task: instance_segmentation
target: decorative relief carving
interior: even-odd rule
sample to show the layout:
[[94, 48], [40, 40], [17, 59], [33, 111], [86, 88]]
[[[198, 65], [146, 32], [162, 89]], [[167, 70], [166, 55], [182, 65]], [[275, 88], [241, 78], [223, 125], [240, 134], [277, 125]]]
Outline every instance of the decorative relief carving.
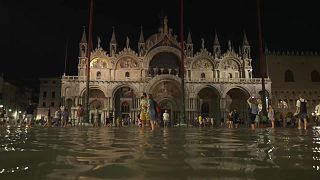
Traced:
[[197, 60], [193, 65], [193, 68], [202, 69], [212, 69], [212, 65], [208, 60], [204, 59], [199, 59], [201, 60]]
[[130, 57], [123, 57], [125, 58], [121, 58], [118, 63], [118, 68], [138, 68], [139, 66], [138, 67], [138, 62], [134, 59]]
[[178, 90], [175, 85], [169, 82], [163, 82], [161, 83], [154, 88], [154, 94], [153, 92], [154, 97], [164, 96], [166, 97], [170, 96], [171, 97], [175, 97], [179, 96], [179, 94]]
[[238, 70], [239, 68], [238, 64], [234, 61], [229, 59], [228, 60], [222, 61], [220, 65], [220, 68], [225, 69], [229, 69]]
[[91, 63], [91, 67], [96, 68], [107, 68], [107, 60], [105, 59], [96, 58], [98, 59], [94, 59]]

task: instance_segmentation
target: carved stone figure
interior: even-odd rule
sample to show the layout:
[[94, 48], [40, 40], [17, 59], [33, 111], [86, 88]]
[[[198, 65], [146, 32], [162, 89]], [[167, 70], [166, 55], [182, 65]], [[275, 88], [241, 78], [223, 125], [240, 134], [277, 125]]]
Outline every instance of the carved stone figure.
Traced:
[[129, 41], [130, 41], [127, 35], [126, 40], [126, 48], [129, 48]]
[[205, 43], [203, 38], [201, 38], [202, 43], [201, 47], [202, 45], [202, 49], [204, 49], [204, 45]]
[[166, 15], [164, 18], [164, 33], [166, 33], [167, 35], [168, 31], [168, 25], [167, 24], [168, 20]]
[[97, 47], [100, 48], [101, 46], [101, 41], [99, 35], [97, 38]]

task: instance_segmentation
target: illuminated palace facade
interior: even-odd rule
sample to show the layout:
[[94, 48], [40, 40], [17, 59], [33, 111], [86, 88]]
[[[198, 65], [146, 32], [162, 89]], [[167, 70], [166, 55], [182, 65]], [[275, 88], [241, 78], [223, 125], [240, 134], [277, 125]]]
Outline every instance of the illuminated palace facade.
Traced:
[[[168, 110], [174, 123], [188, 123], [200, 114], [204, 116], [214, 117], [216, 122], [220, 122], [221, 118], [226, 118], [227, 113], [235, 107], [240, 113], [243, 119], [247, 119], [248, 107], [246, 100], [251, 96], [260, 96], [262, 90], [261, 79], [252, 77], [251, 49], [245, 34], [243, 36], [243, 43], [237, 52], [229, 41], [225, 52], [223, 52], [216, 33], [213, 42], [212, 52], [206, 49], [203, 38], [200, 50], [194, 51], [190, 31], [188, 34], [187, 39], [184, 43], [185, 93], [185, 119], [181, 119], [183, 93], [181, 75], [181, 56], [180, 45], [171, 28], [168, 27], [167, 18], [164, 18], [163, 22], [156, 33], [145, 39], [141, 28], [137, 52], [130, 48], [129, 37], [126, 41], [126, 46], [122, 49], [118, 49], [117, 42], [114, 29], [109, 45], [109, 52], [101, 48], [99, 36], [96, 46], [90, 56], [89, 104], [91, 112], [98, 107], [101, 119], [112, 117], [126, 117], [130, 116], [132, 120], [136, 120], [139, 109], [140, 98], [143, 92], [150, 93], [161, 107], [162, 111]], [[85, 105], [86, 87], [86, 69], [88, 44], [84, 30], [79, 46], [78, 76], [69, 76], [63, 75], [61, 83], [61, 90], [62, 104], [71, 109], [71, 116], [75, 118], [75, 111], [79, 103]], [[266, 91], [269, 97], [271, 90], [271, 81], [266, 78]]]

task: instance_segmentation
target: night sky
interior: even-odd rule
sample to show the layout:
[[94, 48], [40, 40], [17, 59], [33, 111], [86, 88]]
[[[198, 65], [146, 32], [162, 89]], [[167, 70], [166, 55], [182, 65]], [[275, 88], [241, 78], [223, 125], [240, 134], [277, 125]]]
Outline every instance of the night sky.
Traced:
[[[43, 77], [61, 77], [64, 71], [64, 63], [66, 52], [66, 43], [68, 39], [67, 65], [66, 70], [67, 75], [76, 75], [78, 59], [78, 46], [84, 26], [88, 29], [89, 13], [89, 0], [56, 0], [34, 1], [10, 0], [0, 0], [1, 34], [1, 61], [0, 72], [4, 74], [5, 79], [12, 80], [22, 80], [26, 82], [38, 82], [33, 80]], [[211, 52], [215, 29], [217, 33], [223, 50], [227, 47], [227, 41], [230, 39], [237, 50], [242, 41], [244, 31], [246, 32], [249, 42], [252, 47], [255, 74], [259, 75], [258, 54], [257, 6], [255, 0], [223, 0], [219, 1], [197, 0], [184, 0], [184, 29], [185, 38], [189, 29], [192, 35], [192, 39], [195, 45], [194, 50], [199, 50], [202, 36], [205, 40], [205, 46]], [[180, 0], [149, 1], [143, 0], [128, 1], [118, 0], [114, 1], [100, 0], [94, 0], [93, 35], [93, 44], [96, 45], [98, 35], [101, 39], [103, 48], [107, 50], [112, 31], [112, 26], [115, 26], [118, 48], [122, 49], [125, 45], [125, 37], [129, 35], [131, 48], [136, 49], [141, 25], [143, 26], [145, 38], [158, 31], [161, 15], [168, 15], [168, 26], [173, 28], [173, 32], [178, 35], [180, 31]], [[262, 0], [262, 30], [264, 41], [268, 49], [283, 50], [320, 50], [320, 24], [316, 1], [307, 0], [297, 2], [273, 0]]]

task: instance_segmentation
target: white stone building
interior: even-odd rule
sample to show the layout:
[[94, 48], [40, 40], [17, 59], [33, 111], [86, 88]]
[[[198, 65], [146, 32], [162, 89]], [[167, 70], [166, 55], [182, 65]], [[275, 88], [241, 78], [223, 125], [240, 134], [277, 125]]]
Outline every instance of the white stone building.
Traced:
[[[108, 117], [129, 116], [135, 120], [138, 114], [140, 98], [143, 92], [152, 94], [163, 110], [167, 109], [175, 123], [189, 123], [200, 114], [207, 116], [213, 116], [218, 123], [231, 109], [237, 108], [243, 119], [247, 120], [248, 107], [246, 100], [252, 95], [258, 97], [262, 90], [261, 79], [252, 77], [251, 54], [251, 49], [245, 34], [243, 36], [243, 43], [237, 52], [229, 40], [227, 50], [223, 52], [216, 33], [213, 42], [213, 47], [206, 49], [203, 38], [200, 51], [194, 52], [193, 45], [190, 32], [184, 45], [185, 89], [185, 105], [186, 119], [181, 119], [182, 105], [182, 98], [181, 61], [180, 43], [177, 41], [177, 37], [169, 27], [165, 18], [157, 33], [152, 35], [145, 40], [141, 29], [137, 53], [132, 48], [128, 37], [124, 49], [118, 48], [114, 29], [110, 42], [109, 52], [101, 48], [99, 36], [96, 48], [91, 52], [90, 61], [90, 89], [89, 102], [91, 111], [98, 106], [102, 119]], [[79, 104], [85, 104], [86, 86], [86, 64], [87, 60], [86, 53], [88, 45], [85, 31], [79, 45], [78, 76], [63, 76], [61, 83], [61, 93], [63, 105], [72, 108], [74, 117], [75, 107]], [[271, 92], [271, 81], [266, 78], [266, 89], [268, 96]]]
[[270, 79], [272, 79], [272, 101], [273, 107], [275, 107], [277, 111], [282, 112], [284, 116], [289, 112], [295, 113], [296, 107], [296, 100], [299, 99], [299, 95], [302, 95], [308, 102], [308, 111], [309, 117], [314, 110], [316, 105], [320, 103], [320, 54], [316, 52], [287, 51], [276, 51], [266, 50], [266, 60]]

